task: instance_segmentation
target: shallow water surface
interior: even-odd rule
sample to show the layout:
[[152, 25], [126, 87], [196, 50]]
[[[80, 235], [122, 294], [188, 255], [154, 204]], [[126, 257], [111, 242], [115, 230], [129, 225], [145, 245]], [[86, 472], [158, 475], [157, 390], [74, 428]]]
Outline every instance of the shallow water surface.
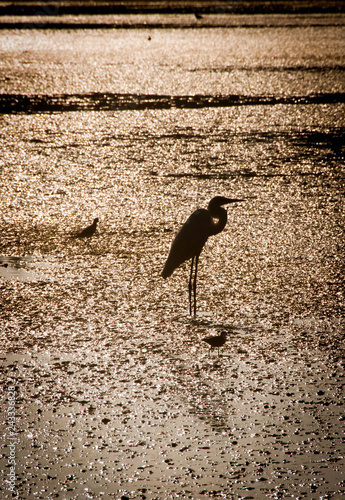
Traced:
[[[294, 28], [156, 29], [148, 41], [146, 30], [0, 30], [3, 102], [24, 103], [0, 115], [1, 216], [0, 262], [2, 359], [1, 374], [4, 386], [15, 385], [17, 417], [16, 490], [21, 498], [122, 498], [311, 498], [345, 498], [344, 457], [344, 100], [344, 54], [339, 50], [345, 28], [301, 26]], [[193, 210], [205, 206], [217, 194], [248, 200], [228, 207], [228, 222], [223, 232], [209, 239], [201, 255], [198, 274], [198, 313], [195, 319], [188, 316], [188, 263], [164, 281], [160, 275], [174, 235]], [[245, 102], [211, 106], [159, 106], [163, 95], [169, 102], [206, 103], [205, 97], [246, 96]], [[133, 107], [93, 108], [86, 106], [96, 91], [133, 103]], [[226, 331], [229, 338], [219, 354], [210, 352], [202, 337]], [[96, 234], [90, 239], [76, 239], [71, 236], [91, 223], [96, 216], [100, 219]], [[39, 111], [24, 104], [57, 100], [56, 108]], [[2, 471], [8, 468], [8, 442], [1, 455]], [[66, 105], [77, 96], [80, 107], [70, 112]], [[310, 96], [327, 95], [334, 100], [312, 101]], [[137, 105], [150, 95], [152, 106]], [[9, 490], [3, 482], [1, 492], [9, 497]]]

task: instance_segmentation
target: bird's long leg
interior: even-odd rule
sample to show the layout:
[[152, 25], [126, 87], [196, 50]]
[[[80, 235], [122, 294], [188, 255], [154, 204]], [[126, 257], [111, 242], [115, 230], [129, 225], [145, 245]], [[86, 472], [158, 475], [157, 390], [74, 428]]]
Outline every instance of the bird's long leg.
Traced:
[[189, 305], [190, 315], [192, 315], [192, 280], [193, 272], [194, 258], [193, 256], [191, 263], [191, 268], [189, 282]]
[[199, 255], [196, 255], [195, 260], [195, 269], [193, 285], [194, 303], [194, 316], [196, 316], [196, 287], [197, 273], [198, 265]]

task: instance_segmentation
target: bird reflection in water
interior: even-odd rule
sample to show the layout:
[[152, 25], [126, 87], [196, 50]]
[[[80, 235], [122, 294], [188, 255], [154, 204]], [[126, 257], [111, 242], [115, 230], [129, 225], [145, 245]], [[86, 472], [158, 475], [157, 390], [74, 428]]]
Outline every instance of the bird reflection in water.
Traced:
[[[187, 260], [192, 259], [189, 282], [189, 300], [190, 316], [193, 312], [196, 317], [196, 284], [198, 263], [200, 254], [208, 238], [221, 232], [225, 227], [227, 220], [227, 211], [222, 206], [228, 204], [244, 201], [244, 199], [232, 199], [221, 196], [215, 196], [209, 203], [207, 209], [198, 209], [188, 218], [176, 236], [171, 246], [170, 252], [166, 262], [161, 276], [165, 279], [171, 275], [177, 267]], [[192, 291], [193, 293], [193, 308], [192, 305]]]

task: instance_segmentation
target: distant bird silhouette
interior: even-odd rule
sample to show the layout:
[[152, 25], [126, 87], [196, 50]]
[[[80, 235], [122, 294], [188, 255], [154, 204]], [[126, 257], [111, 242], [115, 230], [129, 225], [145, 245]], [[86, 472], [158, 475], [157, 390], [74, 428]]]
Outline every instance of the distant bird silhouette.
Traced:
[[[194, 317], [196, 314], [196, 288], [197, 270], [199, 257], [203, 247], [207, 241], [208, 237], [220, 233], [224, 228], [227, 221], [227, 211], [221, 206], [226, 204], [244, 201], [243, 199], [232, 199], [221, 196], [216, 196], [210, 201], [207, 209], [198, 209], [189, 217], [176, 236], [171, 246], [170, 252], [162, 273], [164, 279], [170, 276], [174, 271], [178, 267], [187, 260], [192, 259], [189, 283], [189, 297], [190, 315], [192, 315], [192, 289], [194, 300]], [[194, 260], [195, 264], [194, 279], [193, 274]], [[217, 223], [213, 219], [218, 219]]]
[[195, 18], [199, 20], [199, 19], [203, 19], [203, 17], [200, 13], [196, 12], [194, 12]]
[[219, 336], [212, 336], [203, 338], [202, 340], [210, 345], [210, 349], [213, 347], [217, 347], [218, 349], [218, 357], [219, 355], [219, 347], [223, 346], [226, 341], [227, 332], [223, 330]]
[[99, 218], [95, 218], [92, 224], [84, 229], [79, 233], [72, 237], [75, 238], [88, 238], [92, 237], [96, 230], [97, 224], [99, 222]]

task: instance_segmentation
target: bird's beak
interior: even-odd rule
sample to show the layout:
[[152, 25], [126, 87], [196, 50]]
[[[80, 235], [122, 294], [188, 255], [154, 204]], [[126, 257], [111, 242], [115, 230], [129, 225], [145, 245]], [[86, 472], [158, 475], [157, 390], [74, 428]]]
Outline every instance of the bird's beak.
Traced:
[[246, 201], [250, 199], [255, 199], [258, 197], [254, 196], [250, 196], [243, 199], [233, 199], [225, 198], [226, 202], [225, 200], [222, 204], [236, 203], [239, 202]]
[[227, 204], [239, 202], [245, 201], [245, 199], [233, 199], [225, 198], [225, 201], [223, 201], [222, 205]]

